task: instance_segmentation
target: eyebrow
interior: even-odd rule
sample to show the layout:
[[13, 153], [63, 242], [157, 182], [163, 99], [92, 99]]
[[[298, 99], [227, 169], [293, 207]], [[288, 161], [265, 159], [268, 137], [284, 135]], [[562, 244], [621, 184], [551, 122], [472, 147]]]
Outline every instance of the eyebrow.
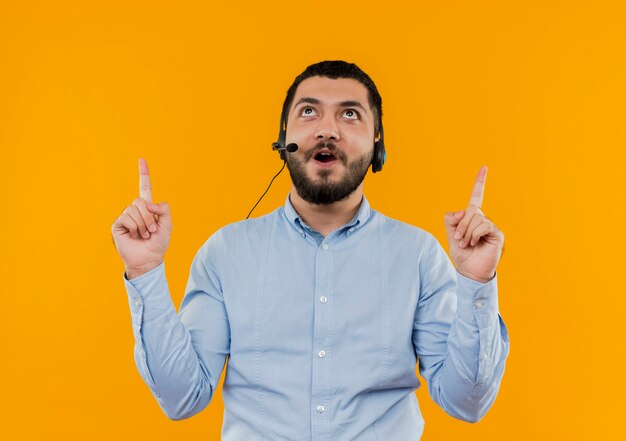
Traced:
[[[361, 109], [365, 112], [368, 110], [358, 101], [352, 100], [347, 100], [338, 103], [340, 107], [357, 107]], [[320, 104], [321, 102], [320, 100], [315, 98], [309, 97], [302, 97], [294, 106], [294, 108], [303, 103], [316, 104]]]

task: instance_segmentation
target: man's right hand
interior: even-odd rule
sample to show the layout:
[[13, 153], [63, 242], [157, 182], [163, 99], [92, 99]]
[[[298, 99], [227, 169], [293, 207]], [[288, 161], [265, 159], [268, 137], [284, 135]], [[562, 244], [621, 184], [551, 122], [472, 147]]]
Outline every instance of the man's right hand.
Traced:
[[127, 278], [131, 279], [141, 275], [160, 265], [164, 258], [165, 253], [168, 247], [172, 230], [172, 223], [170, 209], [167, 203], [153, 204], [150, 177], [147, 162], [141, 157], [139, 164], [140, 197], [134, 200], [115, 221], [112, 226], [112, 235], [117, 249], [125, 264]]

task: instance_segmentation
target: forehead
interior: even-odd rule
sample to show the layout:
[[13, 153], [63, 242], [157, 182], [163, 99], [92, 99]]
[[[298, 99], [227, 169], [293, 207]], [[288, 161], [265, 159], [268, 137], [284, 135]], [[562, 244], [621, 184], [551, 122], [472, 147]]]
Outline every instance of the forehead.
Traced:
[[326, 104], [332, 104], [345, 101], [359, 101], [364, 107], [369, 108], [368, 101], [368, 90], [363, 84], [356, 80], [351, 78], [341, 78], [333, 79], [319, 76], [315, 76], [303, 80], [298, 86], [294, 95], [292, 106], [304, 97], [315, 98]]

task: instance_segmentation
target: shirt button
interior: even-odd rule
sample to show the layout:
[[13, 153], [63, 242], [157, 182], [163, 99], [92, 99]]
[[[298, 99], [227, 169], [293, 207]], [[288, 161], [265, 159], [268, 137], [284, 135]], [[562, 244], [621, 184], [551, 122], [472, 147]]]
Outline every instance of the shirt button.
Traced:
[[484, 305], [483, 302], [479, 301], [478, 300], [475, 304], [475, 305], [477, 309], [481, 309]]
[[134, 301], [134, 303], [136, 306], [140, 306], [142, 303], [140, 299], [138, 298], [137, 297]]
[[324, 358], [326, 356], [326, 352], [323, 350], [318, 353], [318, 354], [320, 358]]
[[322, 249], [324, 250], [328, 250], [329, 247], [328, 244], [324, 243], [323, 245], [322, 243]]
[[324, 406], [320, 405], [318, 405], [316, 409], [317, 409], [318, 413], [323, 413], [325, 410]]
[[326, 303], [328, 300], [329, 299], [325, 296], [321, 296], [320, 298], [320, 302], [322, 303]]

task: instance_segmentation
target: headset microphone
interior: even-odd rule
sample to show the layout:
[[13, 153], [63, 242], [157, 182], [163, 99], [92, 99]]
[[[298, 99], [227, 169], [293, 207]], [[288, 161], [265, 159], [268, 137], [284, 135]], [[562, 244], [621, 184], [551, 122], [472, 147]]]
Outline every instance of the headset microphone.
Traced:
[[273, 144], [272, 142], [272, 150], [281, 152], [286, 150], [287, 152], [292, 153], [296, 152], [299, 148], [297, 144], [295, 143], [291, 143], [284, 147], [279, 144], [278, 142], [274, 142]]

